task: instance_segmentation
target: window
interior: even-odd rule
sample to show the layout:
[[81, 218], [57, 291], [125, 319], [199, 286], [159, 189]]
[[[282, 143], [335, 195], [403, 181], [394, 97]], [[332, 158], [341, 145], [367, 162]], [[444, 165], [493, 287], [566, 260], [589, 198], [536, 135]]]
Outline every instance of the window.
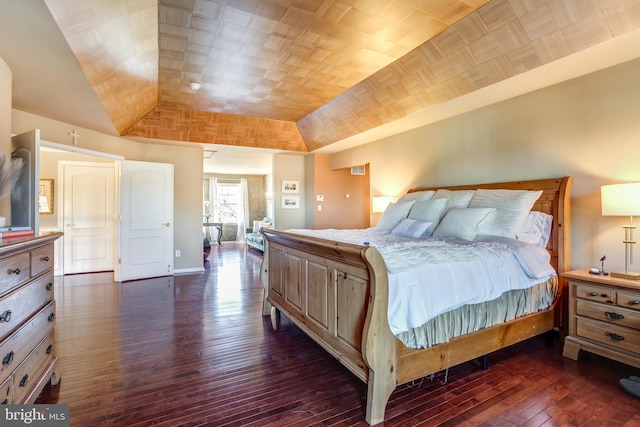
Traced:
[[239, 182], [226, 182], [218, 179], [215, 192], [216, 196], [216, 207], [215, 211], [216, 215], [215, 222], [233, 223], [239, 223], [242, 215], [242, 190]]

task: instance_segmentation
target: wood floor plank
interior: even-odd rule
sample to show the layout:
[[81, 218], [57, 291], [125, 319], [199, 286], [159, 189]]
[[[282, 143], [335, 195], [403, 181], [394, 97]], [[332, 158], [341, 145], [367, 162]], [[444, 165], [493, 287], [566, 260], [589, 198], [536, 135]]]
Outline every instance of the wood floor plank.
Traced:
[[[107, 273], [56, 277], [55, 289], [57, 302], [55, 345], [63, 378], [57, 386], [47, 386], [36, 403], [69, 403], [72, 426], [174, 427], [178, 426], [253, 427], [364, 426], [366, 386], [283, 316], [262, 317], [262, 288], [259, 281], [261, 254], [239, 245], [227, 244], [214, 247], [204, 273], [118, 283]], [[490, 367], [484, 372], [477, 360], [465, 363], [433, 376], [399, 386], [390, 397], [384, 425], [388, 427], [410, 426], [491, 425], [499, 426], [590, 425], [638, 425], [640, 401], [622, 392], [617, 383], [620, 378], [639, 374], [637, 369], [584, 352], [577, 362], [562, 357], [562, 342], [554, 334], [533, 339], [489, 355]]]

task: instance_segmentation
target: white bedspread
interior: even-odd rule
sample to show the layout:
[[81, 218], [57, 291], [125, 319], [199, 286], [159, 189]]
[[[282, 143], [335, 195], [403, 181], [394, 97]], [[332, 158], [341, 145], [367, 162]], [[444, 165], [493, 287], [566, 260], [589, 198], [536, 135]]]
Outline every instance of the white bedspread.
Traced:
[[294, 229], [286, 231], [337, 241], [359, 244], [369, 244], [379, 251], [386, 263], [389, 277], [389, 291], [388, 320], [391, 331], [396, 335], [421, 325], [438, 315], [463, 305], [489, 301], [499, 297], [504, 292], [515, 289], [524, 289], [547, 280], [556, 273], [549, 263], [550, 255], [544, 248], [513, 239], [498, 237], [471, 242], [440, 238], [416, 239], [397, 236], [371, 229], [345, 230], [332, 229], [322, 230]]

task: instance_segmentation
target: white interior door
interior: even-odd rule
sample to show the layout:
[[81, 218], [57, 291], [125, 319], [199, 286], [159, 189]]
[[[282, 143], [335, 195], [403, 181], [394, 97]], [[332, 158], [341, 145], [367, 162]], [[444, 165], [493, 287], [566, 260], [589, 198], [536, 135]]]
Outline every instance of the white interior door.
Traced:
[[119, 262], [116, 266], [115, 281], [122, 281], [169, 275], [173, 274], [173, 164], [168, 164], [131, 161], [121, 161], [120, 187], [120, 223]]
[[62, 217], [64, 234], [63, 239], [63, 270], [64, 274], [110, 271], [114, 269], [114, 246], [115, 195], [116, 167], [115, 163], [60, 162], [63, 187], [62, 191], [63, 197]]

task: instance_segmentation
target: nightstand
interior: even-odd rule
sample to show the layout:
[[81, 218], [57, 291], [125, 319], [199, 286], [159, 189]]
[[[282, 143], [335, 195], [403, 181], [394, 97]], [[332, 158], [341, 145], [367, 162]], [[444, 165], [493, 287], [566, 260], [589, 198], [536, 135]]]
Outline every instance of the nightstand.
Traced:
[[564, 341], [563, 355], [577, 361], [579, 351], [583, 350], [640, 368], [640, 282], [631, 280], [591, 274], [586, 269], [572, 271], [561, 274], [569, 281], [569, 334]]

